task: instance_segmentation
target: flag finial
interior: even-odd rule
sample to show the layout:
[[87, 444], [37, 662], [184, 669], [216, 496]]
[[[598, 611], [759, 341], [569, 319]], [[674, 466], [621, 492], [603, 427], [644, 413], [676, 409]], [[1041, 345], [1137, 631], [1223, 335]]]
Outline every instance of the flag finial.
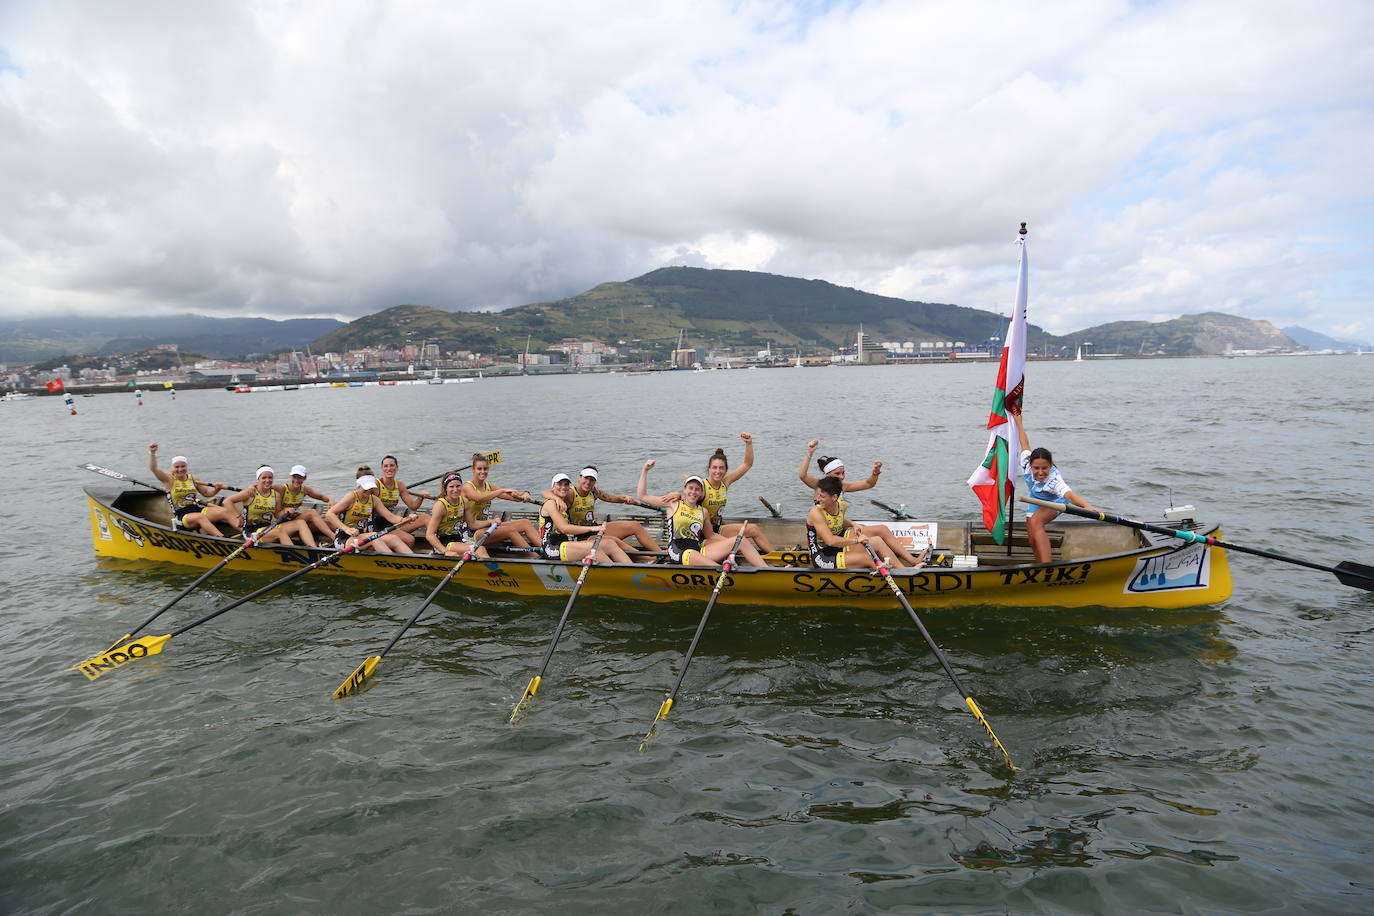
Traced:
[[1024, 237], [1027, 233], [1027, 223], [1023, 221], [1020, 224], [1019, 235]]

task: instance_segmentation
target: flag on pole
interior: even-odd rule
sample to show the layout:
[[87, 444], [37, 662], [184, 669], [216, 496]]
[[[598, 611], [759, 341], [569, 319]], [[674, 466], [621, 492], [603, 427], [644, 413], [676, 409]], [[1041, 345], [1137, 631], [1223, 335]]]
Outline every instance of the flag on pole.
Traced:
[[983, 505], [983, 524], [999, 544], [1003, 544], [1012, 510], [1017, 459], [1019, 455], [1019, 438], [1018, 425], [1024, 390], [1024, 371], [1026, 354], [1027, 262], [1025, 247], [1025, 226], [1023, 222], [1017, 242], [1019, 263], [1016, 297], [1003, 348], [987, 427], [990, 432], [986, 456], [967, 482]]
[[126, 385], [126, 390], [132, 390], [138, 388], [134, 380], [130, 379]]
[[59, 377], [46, 382], [46, 389], [51, 392], [56, 392], [64, 390], [64, 381]]

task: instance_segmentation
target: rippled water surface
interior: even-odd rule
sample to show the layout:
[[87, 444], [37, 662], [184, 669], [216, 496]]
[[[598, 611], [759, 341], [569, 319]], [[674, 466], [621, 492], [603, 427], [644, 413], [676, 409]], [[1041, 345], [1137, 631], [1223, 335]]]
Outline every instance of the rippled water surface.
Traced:
[[[719, 608], [668, 721], [646, 755], [637, 748], [680, 664], [701, 608], [582, 599], [528, 718], [515, 728], [505, 718], [541, 658], [563, 602], [504, 600], [454, 589], [391, 651], [363, 694], [336, 703], [329, 694], [355, 665], [384, 646], [434, 584], [303, 579], [174, 640], [162, 654], [90, 682], [66, 667], [100, 650], [195, 578], [197, 570], [95, 561], [81, 487], [101, 480], [73, 466], [90, 460], [147, 480], [146, 443], [186, 455], [202, 477], [247, 482], [258, 463], [309, 465], [313, 484], [337, 495], [355, 464], [397, 454], [405, 480], [430, 476], [474, 450], [502, 449], [494, 481], [538, 490], [556, 472], [598, 463], [607, 489], [629, 492], [643, 457], [656, 457], [665, 487], [722, 445], [738, 460], [740, 429], [756, 435], [758, 464], [730, 493], [742, 513], [766, 496], [795, 516], [808, 502], [795, 476], [809, 437], [856, 468], [885, 460], [878, 497], [932, 517], [973, 518], [978, 507], [963, 482], [981, 456], [994, 367], [986, 364], [484, 380], [474, 385], [234, 394], [218, 391], [84, 397], [71, 418], [56, 399], [0, 405], [0, 434], [11, 469], [3, 499], [4, 748], [0, 763], [0, 912], [642, 913], [1015, 912], [1361, 913], [1373, 910], [1374, 594], [1344, 587], [1330, 574], [1234, 554], [1235, 596], [1223, 605], [1174, 612], [967, 608], [922, 614], [1021, 769], [1008, 772], [903, 614]], [[1096, 504], [1137, 517], [1191, 501], [1234, 541], [1324, 563], [1373, 562], [1370, 403], [1374, 358], [1315, 357], [1031, 364], [1025, 419], [1036, 443], [1050, 446], [1071, 485]], [[182, 624], [268, 581], [223, 573], [167, 615]]]

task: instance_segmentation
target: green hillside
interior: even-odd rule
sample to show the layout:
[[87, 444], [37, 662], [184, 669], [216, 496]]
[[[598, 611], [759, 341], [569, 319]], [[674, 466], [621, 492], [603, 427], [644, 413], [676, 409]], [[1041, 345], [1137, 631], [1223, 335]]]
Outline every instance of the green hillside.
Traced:
[[[860, 323], [874, 338], [902, 340], [957, 340], [975, 344], [1005, 333], [1006, 316], [954, 305], [918, 302], [876, 295], [818, 280], [805, 280], [756, 272], [674, 267], [659, 269], [631, 281], [604, 283], [571, 298], [520, 306], [493, 313], [449, 312], [417, 305], [399, 306], [359, 319], [315, 341], [315, 349], [336, 351], [371, 346], [398, 346], [432, 339], [447, 347], [510, 353], [524, 348], [528, 334], [531, 348], [537, 351], [568, 337], [599, 340], [612, 344], [624, 341], [650, 351], [666, 351], [684, 330], [686, 345], [753, 348], [799, 346], [826, 349], [852, 344]], [[1033, 347], [1049, 339], [1039, 327], [1031, 326], [1029, 337]]]

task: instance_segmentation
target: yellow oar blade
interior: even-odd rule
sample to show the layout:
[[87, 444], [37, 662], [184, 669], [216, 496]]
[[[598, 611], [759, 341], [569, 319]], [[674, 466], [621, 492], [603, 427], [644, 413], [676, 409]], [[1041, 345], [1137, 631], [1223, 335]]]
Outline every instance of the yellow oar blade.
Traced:
[[160, 653], [164, 645], [173, 635], [169, 634], [160, 636], [146, 636], [111, 649], [102, 654], [87, 660], [73, 667], [81, 672], [90, 680], [94, 680], [106, 673], [132, 661]]
[[991, 726], [982, 713], [975, 700], [971, 697], [966, 697], [965, 701], [973, 715], [983, 726], [998, 749], [1002, 754], [1006, 763], [1013, 771], [1017, 769], [1005, 748], [996, 735]]
[[665, 720], [673, 704], [673, 698], [670, 696], [662, 703], [654, 721], [651, 725], [650, 729], [642, 740], [638, 750], [642, 754], [646, 752], [651, 742], [656, 735], [659, 722]]
[[522, 696], [513, 709], [507, 724], [515, 724], [523, 715], [528, 702], [533, 699], [542, 680], [540, 676], [536, 675], [531, 680], [527, 686]]
[[501, 454], [500, 450], [495, 450], [484, 455], [485, 460], [490, 464], [497, 464], [501, 463]]
[[379, 655], [364, 660], [332, 694], [332, 698], [337, 700], [353, 694], [359, 689], [366, 679], [372, 675], [381, 659]]

